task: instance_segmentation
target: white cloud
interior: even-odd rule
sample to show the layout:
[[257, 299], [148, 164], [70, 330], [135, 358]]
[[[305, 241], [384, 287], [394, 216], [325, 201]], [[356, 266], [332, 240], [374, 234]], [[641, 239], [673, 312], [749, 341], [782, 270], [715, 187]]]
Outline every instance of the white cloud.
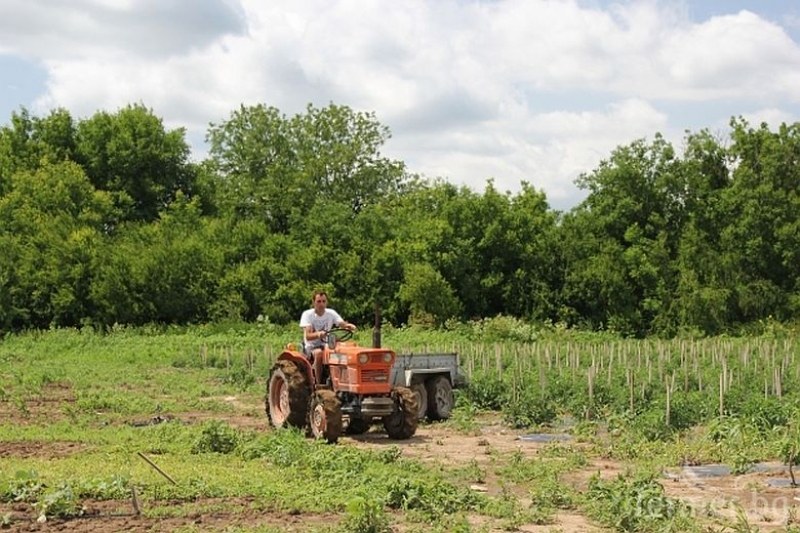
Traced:
[[775, 108], [765, 108], [743, 113], [741, 115], [752, 127], [759, 127], [762, 123], [766, 123], [771, 129], [776, 130], [783, 123], [790, 123], [798, 121], [798, 117], [791, 114], [783, 110]]
[[243, 24], [238, 7], [225, 0], [198, 0], [188, 4], [179, 0], [73, 0], [66, 2], [59, 0], [3, 0], [0, 9], [0, 52], [11, 53], [54, 61], [69, 61], [79, 59], [90, 61], [94, 59], [124, 61], [136, 57], [146, 57], [156, 61], [166, 56], [185, 53], [195, 47], [202, 47], [212, 42], [222, 34], [243, 30]]
[[[645, 101], [633, 99], [614, 103], [601, 110], [580, 112], [558, 111], [536, 114], [517, 110], [487, 125], [471, 128], [462, 128], [449, 134], [432, 133], [412, 143], [407, 140], [394, 140], [389, 143], [389, 153], [406, 154], [414, 168], [430, 176], [448, 176], [455, 182], [481, 188], [485, 185], [487, 178], [493, 178], [497, 189], [516, 191], [523, 180], [546, 192], [552, 205], [564, 207], [582, 195], [572, 181], [579, 175], [594, 168], [616, 147], [642, 137], [651, 137], [654, 132], [667, 130], [667, 117]], [[458, 175], [451, 174], [453, 167], [462, 170]]]
[[693, 22], [680, 2], [631, 1], [606, 9], [585, 7], [576, 1], [534, 0], [406, 0], [402, 2], [330, 0], [209, 0], [188, 5], [177, 0], [79, 0], [75, 2], [3, 0], [0, 21], [0, 51], [38, 60], [48, 68], [47, 92], [36, 102], [39, 112], [60, 105], [81, 116], [139, 101], [152, 108], [171, 127], [186, 126], [193, 140], [202, 136], [209, 122], [220, 122], [241, 104], [267, 103], [289, 114], [301, 112], [309, 102], [321, 107], [331, 102], [372, 112], [395, 133], [386, 154], [407, 161], [411, 170], [482, 188], [487, 178], [494, 177], [498, 188], [516, 190], [521, 179], [545, 190], [553, 203], [566, 204], [577, 195], [572, 182], [581, 172], [589, 171], [616, 146], [661, 131], [671, 138], [685, 129], [728, 121], [728, 116], [693, 117], [693, 122], [674, 122], [667, 112], [684, 102], [728, 102], [773, 117], [798, 120], [790, 110], [800, 102], [800, 48], [780, 26], [746, 11]]
[[678, 90], [683, 97], [697, 99], [707, 99], [719, 97], [740, 98], [744, 97], [757, 98], [774, 95], [790, 98], [795, 101], [800, 101], [800, 93], [796, 90], [800, 85], [800, 48], [789, 37], [783, 29], [748, 11], [743, 11], [735, 15], [715, 17], [705, 23], [678, 30], [671, 35], [662, 49], [660, 60], [668, 70], [672, 83], [671, 88]]

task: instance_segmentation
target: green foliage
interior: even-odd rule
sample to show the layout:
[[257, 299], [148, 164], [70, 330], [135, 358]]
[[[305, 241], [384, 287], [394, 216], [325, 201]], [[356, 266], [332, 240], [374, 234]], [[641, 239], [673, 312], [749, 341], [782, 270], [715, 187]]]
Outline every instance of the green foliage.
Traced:
[[537, 479], [535, 483], [530, 490], [531, 505], [537, 507], [553, 509], [574, 509], [578, 499], [574, 489], [568, 485], [560, 481], [556, 475], [552, 475]]
[[504, 486], [502, 487], [500, 495], [496, 498], [488, 501], [484, 504], [482, 510], [490, 516], [503, 519], [502, 528], [507, 531], [518, 531], [523, 524], [535, 524], [540, 525], [553, 524], [552, 509], [535, 507], [523, 508], [518, 499], [511, 490]]
[[235, 451], [240, 440], [240, 436], [238, 431], [227, 424], [217, 420], [204, 423], [200, 435], [192, 448], [192, 453], [215, 453], [228, 454]]
[[345, 510], [345, 517], [339, 528], [343, 531], [357, 533], [387, 533], [392, 531], [388, 518], [380, 502], [376, 500], [363, 497], [358, 497], [350, 500], [347, 504]]
[[305, 113], [289, 118], [273, 107], [258, 105], [237, 109], [225, 122], [211, 125], [208, 135], [212, 163], [224, 178], [220, 183], [220, 206], [233, 216], [263, 220], [272, 232], [286, 233], [322, 201], [331, 199], [352, 213], [356, 213], [386, 196], [398, 192], [404, 171], [402, 163], [380, 157], [379, 149], [389, 136], [388, 130], [376, 122], [373, 114], [357, 113], [346, 107], [333, 105], [319, 109], [309, 105]]
[[694, 336], [773, 330], [800, 317], [800, 198], [796, 193], [800, 124], [751, 127], [744, 119], [732, 119], [729, 141], [704, 130], [687, 134], [681, 154], [659, 134], [618, 147], [595, 169], [577, 179], [588, 194], [582, 203], [564, 215], [550, 209], [544, 194], [524, 182], [517, 194], [498, 191], [490, 179], [482, 192], [409, 175], [403, 163], [383, 157], [380, 150], [391, 134], [373, 115], [333, 104], [289, 116], [267, 105], [242, 106], [208, 131], [209, 159], [193, 165], [183, 129], [168, 130], [152, 111], [139, 103], [77, 121], [63, 108], [38, 118], [22, 108], [0, 130], [0, 315], [0, 331], [58, 326], [111, 328], [114, 324], [184, 324], [234, 320], [255, 321], [260, 315], [277, 324], [295, 323], [312, 289], [323, 286], [335, 297], [337, 310], [353, 322], [370, 323], [376, 303], [389, 323], [441, 327], [456, 320], [472, 320], [474, 333], [499, 340], [533, 341], [572, 328], [607, 332], [615, 336]]
[[102, 228], [110, 219], [112, 211], [109, 196], [93, 188], [80, 168], [72, 162], [42, 165], [36, 172], [21, 171], [13, 175], [9, 183], [11, 190], [0, 198], [0, 243], [5, 251], [0, 262], [9, 268], [0, 270], [0, 328], [7, 329], [28, 325], [41, 326], [74, 324], [90, 313], [91, 261], [102, 242]]
[[460, 391], [456, 391], [456, 408], [452, 413], [450, 420], [446, 422], [462, 434], [480, 434], [480, 426], [476, 419], [476, 415], [477, 411], [473, 404], [463, 398], [466, 398]]
[[400, 287], [398, 295], [401, 301], [410, 307], [411, 311], [410, 319], [411, 323], [441, 325], [446, 320], [460, 314], [460, 305], [451, 287], [437, 271], [427, 264], [413, 264], [406, 268], [404, 282]]
[[[386, 520], [410, 531], [470, 531], [469, 520], [491, 528], [550, 523], [557, 509], [574, 509], [619, 530], [692, 531], [696, 524], [685, 522], [684, 511], [658, 491], [656, 478], [641, 484], [638, 477], [600, 482], [588, 498], [573, 481], [598, 458], [623, 461], [649, 473], [688, 462], [723, 462], [737, 473], [746, 472], [757, 461], [778, 459], [796, 465], [798, 386], [792, 363], [798, 340], [789, 333], [753, 338], [627, 340], [541, 327], [535, 344], [510, 339], [482, 342], [468, 334], [472, 324], [451, 324], [448, 330], [386, 327], [384, 341], [388, 347], [400, 342], [429, 351], [459, 351], [463, 371], [472, 373], [470, 389], [459, 391], [454, 418], [431, 430], [466, 432], [479, 443], [474, 462], [436, 461], [440, 442], [419, 438], [410, 447], [435, 459], [420, 461], [409, 458], [407, 444], [389, 445], [374, 441], [331, 446], [306, 438], [301, 431], [242, 430], [223, 422], [230, 413], [253, 417], [253, 426], [263, 426], [263, 380], [278, 348], [297, 336], [296, 326], [231, 321], [212, 325], [181, 327], [158, 325], [136, 328], [119, 326], [102, 333], [89, 328], [34, 331], [5, 336], [0, 344], [0, 388], [29, 410], [24, 424], [0, 423], [0, 442], [39, 444], [54, 456], [0, 457], [0, 501], [36, 504], [49, 517], [78, 515], [86, 498], [118, 500], [127, 506], [133, 486], [147, 506], [149, 516], [185, 516], [198, 511], [191, 506], [211, 498], [228, 512], [241, 500], [266, 512], [344, 514], [341, 528], [385, 528]], [[570, 430], [551, 420], [554, 430], [589, 436], [588, 442], [554, 444], [533, 449], [522, 443], [512, 454], [481, 440], [483, 431], [497, 432], [498, 415], [491, 416], [491, 429], [484, 426], [488, 414], [476, 410], [478, 399], [485, 404], [499, 397], [498, 409], [533, 419], [532, 409], [553, 408], [567, 425], [591, 409], [595, 417]], [[179, 483], [172, 486], [135, 454], [144, 451]], [[718, 384], [725, 362], [724, 417], [719, 417]], [[665, 422], [665, 382], [672, 386], [670, 425]], [[587, 369], [595, 368], [593, 403], [588, 402]], [[488, 494], [467, 487], [478, 481], [493, 487]], [[69, 443], [69, 453], [60, 454], [58, 443]], [[244, 386], [250, 375], [257, 383]]]
[[236, 386], [238, 390], [244, 391], [256, 383], [257, 376], [247, 369], [242, 367], [232, 369], [223, 379], [223, 381]]
[[504, 409], [505, 420], [514, 428], [524, 428], [546, 424], [553, 422], [557, 416], [556, 406], [552, 399], [540, 391], [534, 384], [524, 384], [511, 392]]
[[310, 455], [311, 445], [301, 432], [292, 430], [273, 432], [243, 443], [240, 452], [241, 456], [248, 460], [260, 458], [269, 458], [274, 464], [296, 465], [300, 464]]
[[452, 514], [458, 511], [476, 509], [481, 501], [480, 496], [470, 490], [457, 487], [442, 480], [406, 477], [389, 479], [386, 500], [388, 506], [395, 509], [412, 510], [419, 511], [429, 520], [435, 520], [446, 514]]
[[535, 341], [540, 335], [540, 330], [533, 324], [512, 316], [503, 315], [499, 315], [494, 317], [486, 318], [469, 322], [467, 331], [470, 336], [476, 340], [485, 342], [502, 341], [512, 341], [525, 343]]
[[5, 502], [28, 502], [35, 501], [44, 491], [46, 487], [39, 477], [37, 471], [17, 471], [10, 480], [3, 481], [0, 485], [0, 501]]
[[698, 527], [692, 516], [689, 506], [680, 500], [667, 497], [661, 484], [651, 477], [641, 477], [631, 480], [623, 476], [607, 481], [602, 480], [598, 474], [589, 480], [589, 487], [585, 497], [584, 508], [590, 516], [604, 525], [611, 527], [618, 531], [643, 532], [678, 532], [695, 531]]
[[31, 503], [41, 519], [54, 518], [68, 518], [82, 516], [86, 510], [79, 499], [84, 498], [90, 498], [102, 500], [124, 499], [130, 495], [130, 488], [128, 480], [118, 475], [103, 480], [69, 481], [62, 481], [50, 488], [36, 471], [18, 471], [13, 478], [0, 481], [0, 502], [20, 502]]
[[115, 474], [111, 478], [101, 479], [90, 479], [78, 486], [75, 490], [81, 497], [99, 500], [121, 500], [127, 498], [131, 492], [131, 482], [129, 478], [123, 475]]
[[160, 211], [176, 199], [179, 191], [186, 195], [193, 193], [193, 172], [188, 163], [189, 147], [184, 138], [185, 131], [181, 129], [166, 131], [161, 120], [145, 107], [139, 104], [126, 106], [115, 113], [100, 111], [76, 125], [76, 161], [81, 164], [93, 185], [99, 190], [107, 191], [112, 194], [124, 220], [155, 220]]
[[63, 484], [54, 489], [45, 491], [37, 502], [34, 503], [34, 507], [39, 514], [40, 519], [51, 517], [64, 518], [68, 518], [81, 516], [87, 511], [76, 496], [71, 486], [66, 484]]
[[465, 396], [473, 406], [479, 409], [484, 409], [500, 411], [505, 404], [508, 391], [506, 382], [499, 376], [495, 373], [481, 373], [473, 376], [466, 390]]

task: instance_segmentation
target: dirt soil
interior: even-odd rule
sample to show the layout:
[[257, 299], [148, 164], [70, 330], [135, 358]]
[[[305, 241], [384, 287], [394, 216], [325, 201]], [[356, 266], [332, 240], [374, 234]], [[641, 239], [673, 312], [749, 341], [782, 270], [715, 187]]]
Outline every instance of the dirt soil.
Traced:
[[[205, 499], [181, 506], [188, 512], [183, 517], [159, 519], [135, 514], [133, 502], [85, 502], [85, 517], [69, 520], [35, 521], [36, 513], [29, 505], [20, 503], [0, 504], [0, 523], [5, 531], [82, 531], [103, 533], [115, 531], [171, 531], [179, 528], [197, 531], [215, 531], [226, 529], [278, 528], [284, 531], [307, 531], [331, 526], [340, 520], [341, 516], [307, 513], [296, 515], [264, 511], [257, 503], [247, 499]], [[495, 495], [503, 491], [492, 462], [497, 455], [520, 453], [527, 458], [537, 457], [549, 444], [519, 440], [525, 432], [507, 428], [497, 415], [477, 417], [473, 430], [465, 431], [450, 423], [421, 423], [415, 436], [406, 441], [390, 440], [379, 426], [360, 436], [343, 436], [338, 445], [370, 449], [397, 445], [404, 456], [451, 467], [478, 465], [486, 474], [482, 483], [472, 485], [473, 490]], [[691, 505], [698, 517], [710, 524], [735, 523], [737, 508], [744, 510], [751, 525], [763, 532], [784, 530], [800, 505], [800, 490], [767, 485], [770, 478], [787, 476], [776, 464], [775, 469], [745, 475], [716, 478], [700, 478], [678, 474], [664, 477], [662, 482], [669, 496], [680, 498]], [[241, 401], [233, 396], [221, 399], [233, 407], [233, 413], [180, 413], [173, 417], [187, 423], [197, 423], [210, 419], [222, 419], [241, 428], [270, 430], [262, 406]], [[57, 458], [86, 451], [86, 445], [72, 442], [1, 442], [0, 457], [34, 457]], [[543, 533], [553, 531], [584, 533], [608, 531], [593, 524], [577, 511], [560, 511], [550, 525], [523, 524], [518, 531]], [[625, 472], [626, 464], [594, 457], [582, 470], [564, 475], [564, 480], [581, 490], [592, 474], [598, 473], [605, 479]], [[71, 400], [68, 391], [57, 389], [61, 403], [37, 398], [31, 406], [41, 415], [63, 413], [63, 403]], [[0, 402], [0, 416], [10, 414], [15, 421], [18, 416], [21, 423], [30, 422], [30, 416], [4, 402]], [[487, 526], [485, 517], [475, 516], [472, 521], [476, 528]], [[398, 533], [407, 530], [398, 516]], [[131, 423], [160, 423], [155, 418]], [[581, 447], [581, 443], [565, 442], [564, 446]], [[526, 494], [517, 494], [524, 506]], [[498, 525], [492, 532], [502, 532]]]

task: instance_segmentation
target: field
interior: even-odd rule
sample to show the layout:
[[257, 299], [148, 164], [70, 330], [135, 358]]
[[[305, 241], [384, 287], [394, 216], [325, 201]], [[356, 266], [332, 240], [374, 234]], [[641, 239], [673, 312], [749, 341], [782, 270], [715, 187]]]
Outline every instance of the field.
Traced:
[[[56, 330], [8, 336], [0, 343], [0, 525], [10, 531], [399, 531], [533, 531], [800, 531], [800, 493], [793, 486], [799, 439], [800, 340], [789, 334], [745, 339], [627, 340], [530, 329], [497, 321], [448, 332], [386, 329], [383, 343], [403, 352], [458, 350], [471, 385], [457, 392], [457, 407], [450, 421], [423, 424], [409, 441], [392, 441], [377, 427], [362, 436], [342, 438], [336, 446], [314, 441], [295, 431], [271, 431], [263, 411], [265, 377], [281, 345], [296, 340], [297, 331], [268, 325], [195, 327], [187, 329], [119, 329], [103, 335], [88, 331]], [[368, 332], [357, 339], [368, 344]]]

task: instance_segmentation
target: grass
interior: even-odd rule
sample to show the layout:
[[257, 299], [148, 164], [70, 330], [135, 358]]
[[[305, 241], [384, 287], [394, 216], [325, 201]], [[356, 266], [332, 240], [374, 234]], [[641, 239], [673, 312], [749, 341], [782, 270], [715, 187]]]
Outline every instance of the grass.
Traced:
[[[685, 522], [683, 508], [660, 491], [657, 476], [666, 468], [690, 462], [727, 462], [742, 469], [754, 461], [797, 456], [782, 420], [793, 420], [797, 394], [792, 367], [787, 366], [780, 403], [748, 399], [746, 378], [761, 379], [753, 366], [736, 366], [743, 346], [771, 346], [770, 350], [793, 350], [793, 341], [774, 344], [720, 341], [697, 344], [697, 350], [729, 350], [734, 375], [729, 400], [739, 410], [692, 428], [665, 427], [661, 413], [640, 406], [662, 405], [658, 387], [648, 388], [645, 375], [673, 369], [690, 389], [693, 382], [680, 374], [694, 349], [676, 343], [540, 337], [536, 345], [506, 342], [485, 322], [477, 339], [460, 330], [431, 332], [386, 328], [383, 343], [400, 351], [460, 351], [464, 365], [474, 371], [473, 390], [459, 392], [453, 417], [438, 427], [466, 439], [481, 435], [484, 407], [505, 408], [509, 424], [550, 432], [561, 416], [570, 415], [579, 422], [570, 428], [575, 441], [543, 446], [536, 457], [480, 446], [473, 461], [449, 466], [406, 458], [400, 445], [362, 449], [349, 445], [325, 446], [293, 431], [267, 432], [263, 406], [265, 378], [282, 345], [297, 340], [297, 327], [224, 325], [183, 328], [118, 328], [104, 335], [88, 330], [56, 330], [7, 336], [0, 343], [0, 442], [20, 447], [27, 444], [40, 450], [27, 456], [0, 453], [0, 506], [20, 502], [30, 506], [31, 512], [65, 518], [81, 515], [85, 500], [108, 500], [126, 507], [135, 488], [146, 518], [187, 519], [176, 527], [192, 532], [191, 516], [228, 512], [239, 515], [317, 516], [305, 531], [386, 531], [399, 524], [407, 531], [488, 531], [493, 528], [512, 530], [524, 524], [553, 525], [558, 512], [578, 513], [617, 531], [677, 531], [696, 525]], [[649, 346], [655, 354], [674, 351], [673, 356], [638, 366], [637, 411], [626, 411], [630, 400], [620, 359], [627, 356], [631, 363]], [[576, 487], [574, 475], [601, 459], [627, 463], [627, 475], [615, 480], [599, 479]], [[687, 404], [678, 393], [671, 409], [675, 420], [701, 406], [701, 395]], [[603, 360], [617, 364], [598, 371], [591, 398], [587, 396], [584, 371]], [[138, 456], [141, 451], [178, 483], [172, 484]], [[282, 530], [267, 523], [249, 523], [242, 531]], [[697, 359], [712, 374], [719, 354]], [[469, 487], [475, 483], [495, 486], [491, 493], [476, 492]], [[642, 516], [634, 507], [644, 501], [655, 511]], [[632, 507], [628, 515], [619, 511], [621, 502]], [[759, 367], [773, 374], [779, 363]], [[770, 359], [791, 361], [784, 352]]]
[[[0, 423], [1, 442], [41, 444], [42, 455], [18, 456], [11, 454], [0, 456], [0, 501], [29, 503], [39, 515], [64, 518], [79, 516], [84, 512], [81, 502], [87, 498], [126, 502], [135, 488], [147, 518], [182, 517], [231, 507], [225, 501], [248, 500], [265, 512], [294, 514], [345, 513], [340, 527], [355, 531], [382, 530], [389, 522], [387, 512], [400, 512], [411, 521], [450, 523], [462, 512], [502, 516], [502, 512], [489, 496], [479, 495], [453, 481], [450, 475], [403, 458], [400, 450], [392, 447], [373, 452], [342, 446], [327, 446], [290, 431], [267, 432], [230, 426], [221, 421], [235, 410], [224, 398], [234, 396], [239, 404], [249, 405], [255, 422], [263, 426], [263, 380], [280, 346], [292, 336], [292, 332], [228, 332], [223, 334], [199, 329], [188, 331], [154, 331], [144, 336], [140, 331], [123, 329], [104, 336], [90, 331], [62, 330], [29, 333], [5, 338], [0, 346], [2, 405], [15, 423]], [[152, 425], [145, 424], [154, 417], [168, 414], [170, 418], [201, 411], [210, 421], [190, 424], [174, 420]], [[137, 455], [143, 452], [177, 483], [172, 484]], [[76, 445], [64, 454], [57, 451], [66, 442]], [[210, 502], [198, 510], [198, 501]]]

